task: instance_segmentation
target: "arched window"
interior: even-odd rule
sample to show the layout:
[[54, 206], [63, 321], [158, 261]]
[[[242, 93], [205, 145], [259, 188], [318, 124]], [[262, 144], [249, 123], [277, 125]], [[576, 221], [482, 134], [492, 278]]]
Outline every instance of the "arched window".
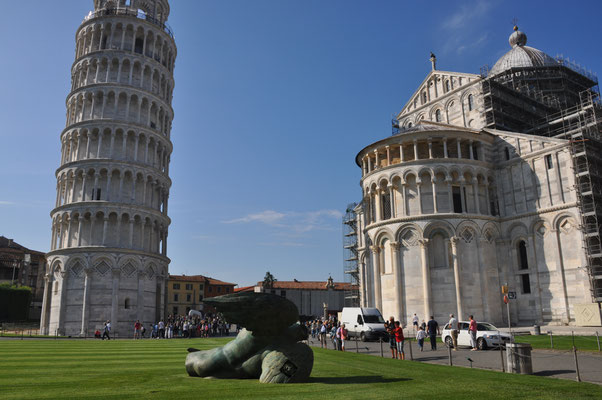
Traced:
[[435, 121], [437, 122], [441, 122], [441, 112], [438, 108], [438, 110], [436, 110], [435, 115]]
[[407, 126], [409, 128], [413, 127], [412, 126], [412, 124], [410, 121]]
[[130, 300], [131, 299], [127, 298], [125, 300], [124, 308], [126, 309], [130, 309]]
[[471, 93], [468, 97], [468, 107], [469, 111], [472, 111], [474, 108], [474, 97]]
[[529, 268], [528, 264], [527, 253], [526, 244], [523, 240], [518, 243], [519, 263], [519, 270], [525, 270]]

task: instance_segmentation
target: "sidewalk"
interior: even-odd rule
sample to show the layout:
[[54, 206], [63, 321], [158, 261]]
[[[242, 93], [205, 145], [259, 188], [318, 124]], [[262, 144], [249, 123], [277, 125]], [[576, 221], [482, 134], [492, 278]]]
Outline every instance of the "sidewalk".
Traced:
[[[544, 376], [572, 380], [576, 380], [576, 374], [574, 356], [573, 351], [540, 350], [536, 349], [531, 352], [533, 375]], [[468, 359], [473, 360], [472, 367], [482, 369], [501, 371], [502, 357], [506, 368], [506, 351], [501, 355], [499, 349], [495, 349], [480, 351], [471, 351], [467, 348], [461, 348], [457, 351], [452, 351], [452, 361], [454, 366], [470, 367], [471, 363]], [[578, 352], [578, 361], [581, 379], [583, 381], [602, 385], [602, 354], [589, 352]], [[411, 341], [413, 360], [417, 361], [443, 365], [449, 365], [449, 352], [438, 336], [436, 351], [430, 351], [430, 343], [425, 343], [425, 350], [420, 352], [415, 340]], [[381, 344], [377, 342], [364, 342], [351, 340], [346, 343], [347, 351], [377, 356], [381, 356]], [[382, 353], [385, 358], [392, 358], [388, 342], [382, 342]], [[320, 347], [319, 340], [309, 337], [309, 345], [313, 347]], [[405, 350], [406, 360], [410, 360], [410, 343], [406, 341]], [[328, 340], [329, 349], [333, 350], [332, 342]]]

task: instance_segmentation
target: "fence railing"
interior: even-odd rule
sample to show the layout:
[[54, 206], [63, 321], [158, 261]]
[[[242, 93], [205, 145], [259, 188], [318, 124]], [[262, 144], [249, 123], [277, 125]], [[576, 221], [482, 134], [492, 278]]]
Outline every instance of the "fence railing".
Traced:
[[126, 9], [105, 9], [92, 12], [90, 12], [84, 19], [85, 22], [91, 19], [106, 16], [128, 16], [147, 21], [162, 28], [164, 32], [168, 34], [173, 40], [174, 34], [172, 28], [168, 24], [163, 22], [144, 13], [140, 12], [136, 10]]

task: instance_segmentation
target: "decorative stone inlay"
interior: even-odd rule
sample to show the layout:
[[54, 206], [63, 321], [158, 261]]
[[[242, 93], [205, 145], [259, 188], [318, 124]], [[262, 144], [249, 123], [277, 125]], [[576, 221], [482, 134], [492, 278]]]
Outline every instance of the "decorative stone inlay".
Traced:
[[121, 269], [123, 275], [126, 277], [130, 277], [136, 272], [136, 268], [129, 262]]
[[463, 232], [462, 232], [460, 236], [464, 241], [466, 243], [471, 243], [474, 237], [474, 232], [469, 228], [465, 228]]
[[417, 234], [412, 230], [408, 230], [401, 236], [402, 242], [406, 245], [410, 246], [415, 245], [418, 238]]
[[571, 232], [573, 229], [573, 225], [569, 219], [565, 219], [559, 226], [563, 233], [567, 234]]
[[146, 271], [146, 274], [150, 280], [151, 279], [155, 276], [155, 271], [153, 266], [152, 265], [148, 267]]
[[83, 270], [84, 268], [80, 263], [79, 261], [72, 265], [70, 269], [72, 274], [77, 277], [80, 277]]
[[491, 243], [493, 242], [495, 238], [492, 232], [488, 229], [489, 230], [486, 230], [484, 234], [484, 238], [485, 238], [487, 242]]
[[101, 261], [101, 262], [97, 264], [95, 268], [98, 273], [103, 276], [112, 268], [104, 261]]

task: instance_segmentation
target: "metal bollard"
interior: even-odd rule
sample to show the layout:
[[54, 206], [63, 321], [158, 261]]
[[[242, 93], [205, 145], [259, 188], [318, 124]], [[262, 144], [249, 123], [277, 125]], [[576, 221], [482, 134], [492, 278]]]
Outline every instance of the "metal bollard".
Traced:
[[358, 342], [358, 338], [356, 335], [355, 339], [356, 353], [359, 353]]
[[499, 346], [500, 350], [501, 364], [502, 368], [502, 372], [506, 373], [505, 372], [505, 369], [503, 353], [503, 347], [501, 339], [501, 335], [499, 331], [498, 332], [498, 336], [500, 339], [500, 344]]
[[554, 348], [553, 343], [553, 333], [551, 331], [549, 332], [550, 338], [551, 347], [552, 349]]
[[380, 347], [381, 357], [384, 357], [383, 348], [382, 337], [379, 337]]
[[598, 336], [598, 331], [596, 331], [596, 336], [597, 340], [598, 350], [600, 353], [601, 349], [599, 335]]
[[578, 362], [577, 354], [577, 350], [575, 346], [573, 346], [574, 357], [576, 370], [576, 380], [579, 382], [581, 382], [579, 367]]
[[449, 365], [452, 366], [453, 366], [452, 355], [452, 351], [450, 346], [447, 347], [448, 349]]
[[410, 356], [410, 360], [413, 361], [412, 344], [412, 342], [411, 337], [408, 341]]

